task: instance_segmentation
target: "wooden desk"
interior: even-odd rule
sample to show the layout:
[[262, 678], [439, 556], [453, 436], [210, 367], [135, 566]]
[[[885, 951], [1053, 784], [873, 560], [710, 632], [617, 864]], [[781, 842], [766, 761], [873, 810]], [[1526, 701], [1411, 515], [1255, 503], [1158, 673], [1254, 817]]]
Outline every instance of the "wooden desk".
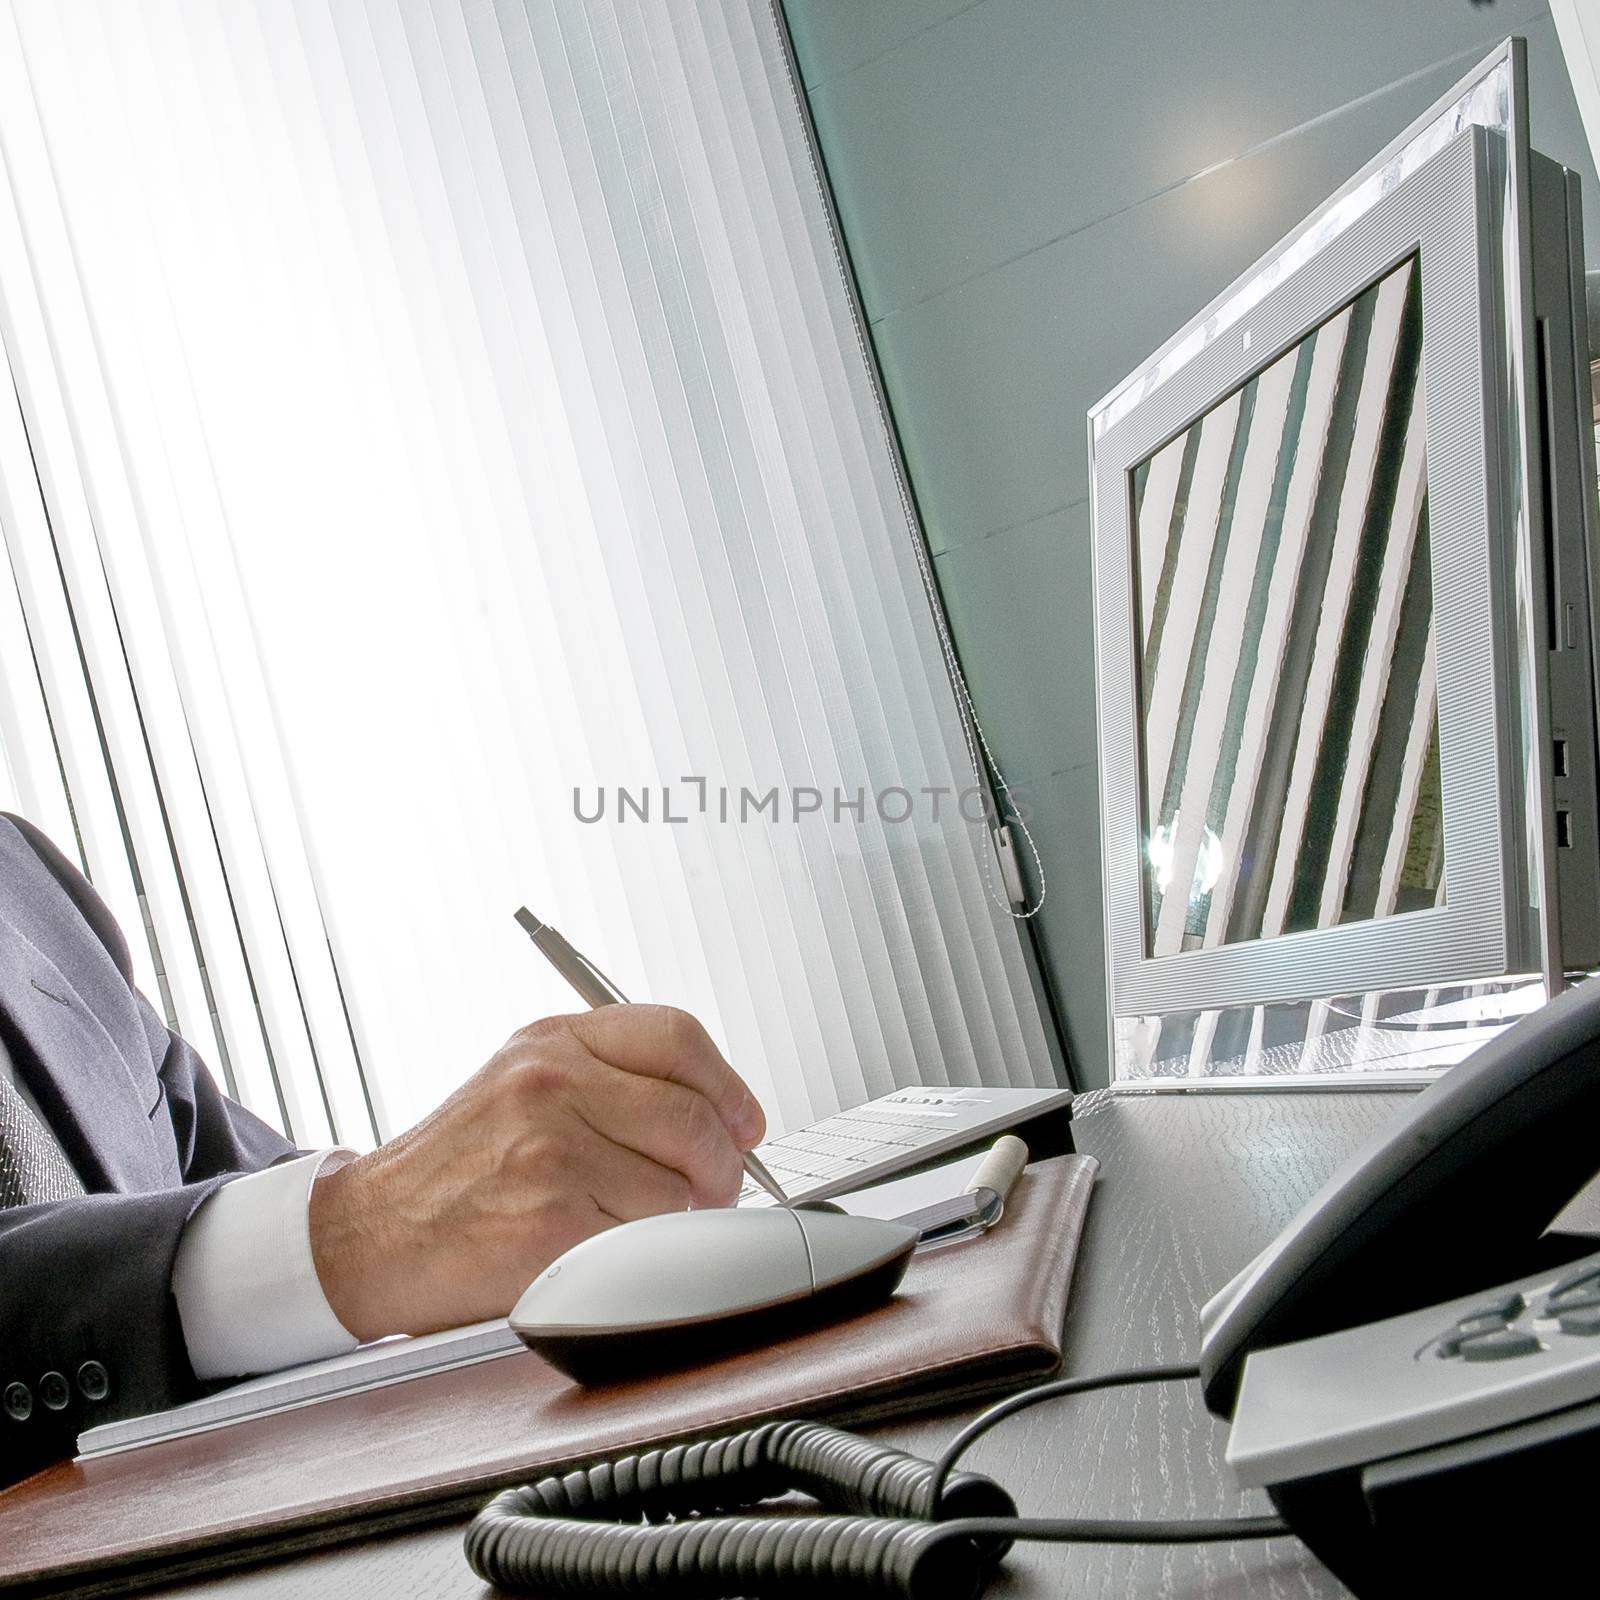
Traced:
[[[1086, 1372], [1194, 1357], [1197, 1307], [1268, 1241], [1335, 1168], [1406, 1104], [1407, 1095], [1394, 1092], [1113, 1096], [1100, 1091], [1079, 1101], [1078, 1147], [1103, 1163], [1099, 1189], [1091, 1208], [1067, 1325], [1067, 1371]], [[1205, 1412], [1195, 1385], [1164, 1385], [1059, 1402], [1011, 1420], [974, 1448], [968, 1464], [995, 1476], [1014, 1493], [1024, 1514], [1180, 1518], [1240, 1514], [1267, 1509], [1264, 1496], [1241, 1497], [1226, 1488], [1221, 1459], [1226, 1430]], [[1017, 1546], [988, 1594], [995, 1600], [1152, 1596], [1220, 1600], [1319, 1600], [1347, 1593], [1294, 1539], [1264, 1543], [1170, 1548]], [[341, 1600], [471, 1597], [480, 1600], [490, 1593], [470, 1572], [462, 1554], [463, 1522], [452, 1522], [151, 1592], [173, 1596], [271, 1600], [315, 1594]], [[966, 1413], [880, 1427], [878, 1437], [931, 1456]]]

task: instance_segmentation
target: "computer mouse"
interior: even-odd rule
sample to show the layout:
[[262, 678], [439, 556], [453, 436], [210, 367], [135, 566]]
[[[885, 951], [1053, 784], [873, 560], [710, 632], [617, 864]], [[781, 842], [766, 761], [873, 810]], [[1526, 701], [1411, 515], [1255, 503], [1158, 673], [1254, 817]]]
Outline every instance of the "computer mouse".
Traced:
[[596, 1384], [697, 1362], [737, 1348], [747, 1348], [854, 1314], [891, 1297], [921, 1236], [916, 1229], [897, 1222], [775, 1207], [674, 1212], [620, 1224], [574, 1246], [543, 1271], [525, 1291], [510, 1316], [510, 1326], [528, 1346], [578, 1382]]

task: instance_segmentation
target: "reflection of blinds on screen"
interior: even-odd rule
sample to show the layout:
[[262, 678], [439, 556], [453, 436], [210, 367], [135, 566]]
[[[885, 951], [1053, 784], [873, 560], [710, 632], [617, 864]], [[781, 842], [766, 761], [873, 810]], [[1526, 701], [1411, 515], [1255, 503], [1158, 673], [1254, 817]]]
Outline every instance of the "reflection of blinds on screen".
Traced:
[[[98, 649], [120, 637], [157, 787], [183, 797], [168, 813], [177, 860], [199, 859], [239, 910], [234, 965], [249, 979], [266, 945], [335, 960], [267, 1065], [356, 1142], [368, 1095], [386, 1132], [433, 1104], [523, 1020], [574, 1004], [510, 919], [525, 900], [637, 997], [671, 1000], [699, 1011], [783, 1127], [911, 1081], [1049, 1082], [1047, 1050], [1013, 926], [985, 897], [981, 833], [952, 799], [973, 780], [774, 16], [758, 3], [191, 0], [14, 1], [0, 21], [1, 292], [44, 489], [82, 474], [82, 512], [57, 521], [73, 581], [99, 584]], [[159, 822], [141, 819], [133, 843], [157, 851]]]
[[1402, 264], [1135, 469], [1132, 488], [1138, 529], [1150, 946], [1157, 955], [1421, 909], [1445, 898], [1426, 486], [1420, 275], [1415, 258]]

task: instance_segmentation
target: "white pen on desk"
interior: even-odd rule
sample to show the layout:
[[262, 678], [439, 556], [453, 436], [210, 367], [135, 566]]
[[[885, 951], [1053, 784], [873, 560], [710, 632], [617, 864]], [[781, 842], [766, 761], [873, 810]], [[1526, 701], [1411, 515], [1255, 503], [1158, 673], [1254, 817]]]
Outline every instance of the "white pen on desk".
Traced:
[[[540, 921], [525, 907], [519, 907], [513, 917], [556, 970], [591, 1008], [628, 1002], [620, 990], [551, 926]], [[792, 1202], [761, 1161], [751, 1152], [745, 1152], [742, 1157], [744, 1169], [757, 1184], [783, 1206], [791, 1206]]]
[[1012, 1134], [1001, 1135], [981, 1162], [962, 1193], [897, 1218], [920, 1229], [922, 1237], [919, 1249], [935, 1248], [965, 1240], [988, 1230], [1001, 1219], [1011, 1190], [1029, 1159], [1027, 1144]]

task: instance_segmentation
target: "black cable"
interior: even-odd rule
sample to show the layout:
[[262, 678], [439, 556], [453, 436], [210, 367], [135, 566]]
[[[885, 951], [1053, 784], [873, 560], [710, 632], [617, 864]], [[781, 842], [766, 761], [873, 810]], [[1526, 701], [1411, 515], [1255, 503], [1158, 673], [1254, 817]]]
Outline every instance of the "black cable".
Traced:
[[938, 1506], [947, 1479], [956, 1462], [971, 1444], [1001, 1421], [1046, 1400], [1111, 1388], [1148, 1383], [1195, 1380], [1200, 1376], [1198, 1366], [1190, 1365], [1126, 1369], [1096, 1376], [1062, 1379], [1036, 1386], [995, 1404], [960, 1431], [937, 1459], [929, 1486], [929, 1505]]
[[976, 1539], [1003, 1535], [1015, 1540], [1070, 1543], [1153, 1544], [1183, 1544], [1280, 1537], [1291, 1531], [1281, 1518], [1268, 1516], [1180, 1521], [1126, 1521], [1102, 1519], [1013, 1519], [967, 1518], [936, 1524], [944, 1532]]

